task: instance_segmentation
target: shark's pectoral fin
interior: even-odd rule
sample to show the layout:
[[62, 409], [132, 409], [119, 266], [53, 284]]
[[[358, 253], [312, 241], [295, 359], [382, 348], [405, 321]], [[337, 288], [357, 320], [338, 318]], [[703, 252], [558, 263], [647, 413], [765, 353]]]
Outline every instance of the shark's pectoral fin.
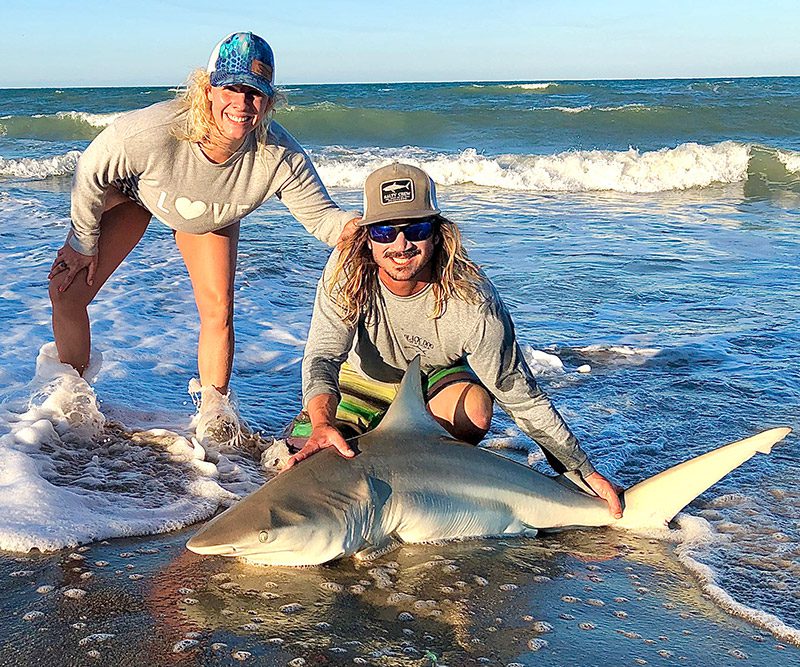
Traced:
[[385, 507], [392, 497], [392, 486], [385, 481], [371, 475], [366, 480], [368, 486], [374, 513], [371, 517], [371, 527], [361, 548], [354, 554], [355, 558], [361, 561], [372, 561], [400, 546], [403, 542], [391, 529], [383, 526], [382, 515]]
[[372, 561], [396, 549], [402, 545], [404, 542], [395, 536], [387, 536], [383, 541], [377, 544], [372, 544], [366, 543], [364, 547], [355, 554], [355, 558], [362, 561]]
[[387, 482], [372, 475], [369, 475], [366, 480], [372, 501], [376, 509], [382, 509], [389, 500], [392, 494], [392, 487]]

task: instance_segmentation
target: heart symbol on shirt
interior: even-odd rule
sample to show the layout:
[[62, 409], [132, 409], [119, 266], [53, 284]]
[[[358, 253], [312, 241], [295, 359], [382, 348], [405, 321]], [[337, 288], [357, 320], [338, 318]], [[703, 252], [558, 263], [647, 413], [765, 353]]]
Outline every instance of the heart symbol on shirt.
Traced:
[[184, 197], [180, 197], [175, 200], [175, 205], [176, 209], [184, 219], [189, 220], [196, 218], [204, 214], [207, 209], [207, 205], [202, 201], [192, 201], [189, 199]]

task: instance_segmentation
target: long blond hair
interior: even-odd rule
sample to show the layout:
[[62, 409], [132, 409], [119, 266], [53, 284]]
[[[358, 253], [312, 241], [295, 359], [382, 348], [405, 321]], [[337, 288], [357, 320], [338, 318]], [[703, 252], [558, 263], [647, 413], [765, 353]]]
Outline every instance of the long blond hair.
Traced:
[[[339, 246], [340, 255], [333, 272], [325, 287], [326, 291], [338, 307], [342, 321], [350, 325], [355, 324], [362, 315], [368, 316], [372, 312], [379, 287], [378, 269], [368, 242], [369, 236], [368, 226], [359, 228]], [[471, 303], [479, 303], [483, 297], [482, 285], [485, 279], [480, 269], [468, 256], [464, 248], [460, 231], [454, 223], [441, 216], [437, 216], [437, 229], [434, 239], [435, 247], [432, 259], [432, 288], [436, 304], [430, 318], [439, 318], [445, 311], [448, 298], [458, 298]]]
[[[191, 73], [185, 86], [178, 91], [178, 99], [185, 105], [187, 112], [185, 120], [182, 125], [175, 128], [174, 134], [179, 139], [195, 143], [200, 143], [210, 137], [214, 124], [207, 92], [210, 86], [210, 73], [203, 69], [197, 69]], [[256, 144], [260, 147], [266, 145], [269, 127], [271, 121], [274, 115], [275, 109], [286, 102], [286, 95], [281, 91], [275, 88], [275, 93], [270, 99], [268, 111], [255, 131]]]

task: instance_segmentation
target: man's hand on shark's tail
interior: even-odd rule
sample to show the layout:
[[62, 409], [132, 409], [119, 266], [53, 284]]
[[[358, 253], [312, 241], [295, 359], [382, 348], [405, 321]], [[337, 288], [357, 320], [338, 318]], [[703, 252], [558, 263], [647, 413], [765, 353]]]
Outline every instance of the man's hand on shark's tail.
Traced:
[[301, 450], [289, 458], [282, 471], [288, 470], [297, 463], [309, 457], [315, 453], [328, 447], [335, 447], [339, 454], [346, 458], [351, 458], [356, 454], [348, 445], [339, 431], [335, 427], [328, 425], [322, 425], [314, 428], [310, 436]]
[[608, 503], [610, 512], [617, 520], [623, 517], [622, 508], [617, 491], [612, 483], [598, 473], [594, 472], [586, 477], [584, 481], [597, 495]]

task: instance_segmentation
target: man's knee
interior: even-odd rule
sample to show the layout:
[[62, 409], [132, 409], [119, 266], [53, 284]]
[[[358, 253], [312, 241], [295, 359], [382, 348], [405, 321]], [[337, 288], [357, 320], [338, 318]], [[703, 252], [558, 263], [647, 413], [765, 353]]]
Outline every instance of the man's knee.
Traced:
[[465, 416], [473, 426], [477, 429], [483, 430], [484, 434], [490, 429], [493, 412], [493, 400], [486, 389], [482, 386], [477, 384], [470, 384], [465, 392], [463, 409]]
[[428, 409], [437, 421], [456, 438], [465, 442], [476, 444], [485, 436], [491, 425], [493, 405], [493, 399], [484, 387], [478, 384], [469, 382], [460, 382], [444, 388], [429, 402]]

